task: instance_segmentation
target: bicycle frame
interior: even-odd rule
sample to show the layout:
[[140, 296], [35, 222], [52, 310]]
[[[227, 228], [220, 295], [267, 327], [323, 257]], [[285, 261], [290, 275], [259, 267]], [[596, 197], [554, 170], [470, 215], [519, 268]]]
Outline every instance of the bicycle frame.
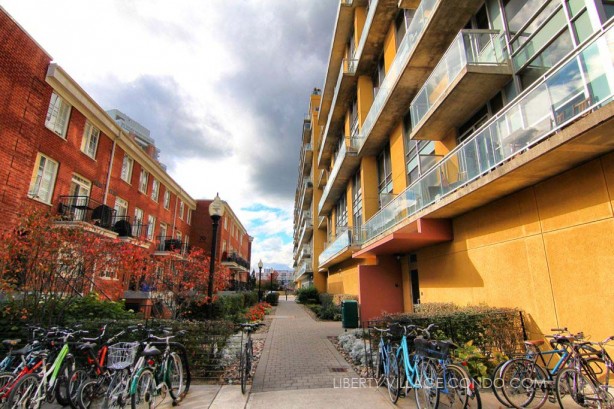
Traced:
[[390, 370], [389, 366], [388, 357], [393, 353], [391, 343], [385, 342], [383, 334], [379, 340], [378, 349], [380, 357], [380, 361], [383, 367], [383, 374], [386, 375], [388, 374]]
[[[34, 394], [36, 401], [40, 401], [44, 400], [46, 396], [46, 392], [52, 390], [54, 387], [63, 362], [69, 352], [68, 342], [65, 342], [50, 368], [42, 370], [41, 381], [38, 386], [35, 395]], [[41, 362], [45, 362], [44, 357]]]
[[[399, 348], [397, 350], [397, 360], [402, 359], [403, 365], [405, 372], [406, 377], [407, 387], [414, 388], [419, 388], [422, 386], [420, 384], [421, 380], [419, 371], [418, 366], [420, 359], [415, 355], [413, 355], [413, 359], [410, 357], [409, 352], [408, 344], [406, 335], [403, 335], [400, 344]], [[405, 387], [404, 385], [400, 385], [400, 387]]]

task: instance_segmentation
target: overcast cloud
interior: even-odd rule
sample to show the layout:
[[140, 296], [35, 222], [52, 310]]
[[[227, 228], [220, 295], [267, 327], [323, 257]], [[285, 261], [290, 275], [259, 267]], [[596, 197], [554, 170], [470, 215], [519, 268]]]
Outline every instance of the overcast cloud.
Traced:
[[195, 198], [212, 198], [217, 191], [233, 208], [254, 239], [252, 265], [262, 258], [265, 266], [290, 267], [292, 262], [292, 216], [303, 118], [308, 108], [308, 99], [312, 89], [323, 84], [338, 0], [181, 0], [170, 2], [163, 0], [57, 0], [53, 2], [30, 0], [0, 0], [1, 4], [104, 109], [117, 108], [150, 129], [170, 174]]

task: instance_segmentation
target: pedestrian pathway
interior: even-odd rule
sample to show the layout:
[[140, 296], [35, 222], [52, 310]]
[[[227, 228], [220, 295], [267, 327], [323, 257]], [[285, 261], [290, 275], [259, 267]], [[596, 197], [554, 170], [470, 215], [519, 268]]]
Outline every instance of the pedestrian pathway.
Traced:
[[272, 323], [268, 331], [264, 349], [253, 380], [252, 392], [260, 392], [295, 389], [333, 388], [342, 384], [345, 379], [357, 379], [358, 377], [351, 367], [339, 353], [327, 337], [339, 335], [343, 330], [339, 322], [325, 322], [315, 321], [301, 306], [293, 301], [280, 300], [272, 319]]

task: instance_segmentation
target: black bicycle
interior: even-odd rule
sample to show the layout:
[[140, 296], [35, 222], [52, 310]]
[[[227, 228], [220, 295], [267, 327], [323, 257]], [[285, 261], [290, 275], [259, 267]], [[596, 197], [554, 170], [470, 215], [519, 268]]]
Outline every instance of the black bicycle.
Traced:
[[[243, 347], [240, 357], [240, 364], [239, 371], [240, 369], [241, 389], [242, 393], [245, 394], [246, 390], [247, 381], [251, 374], [251, 369], [253, 357], [253, 343], [251, 335], [257, 328], [265, 324], [261, 323], [246, 323], [240, 324], [242, 331], [241, 344]], [[243, 343], [243, 333], [245, 333], [247, 337], [245, 343]]]

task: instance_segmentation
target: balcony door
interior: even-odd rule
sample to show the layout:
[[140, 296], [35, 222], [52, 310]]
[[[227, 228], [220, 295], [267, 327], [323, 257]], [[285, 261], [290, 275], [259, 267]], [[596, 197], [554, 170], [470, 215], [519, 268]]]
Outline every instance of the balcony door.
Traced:
[[73, 220], [78, 221], [85, 221], [87, 216], [89, 198], [91, 190], [91, 182], [78, 175], [74, 174], [71, 181], [70, 190], [70, 206], [73, 212]]

